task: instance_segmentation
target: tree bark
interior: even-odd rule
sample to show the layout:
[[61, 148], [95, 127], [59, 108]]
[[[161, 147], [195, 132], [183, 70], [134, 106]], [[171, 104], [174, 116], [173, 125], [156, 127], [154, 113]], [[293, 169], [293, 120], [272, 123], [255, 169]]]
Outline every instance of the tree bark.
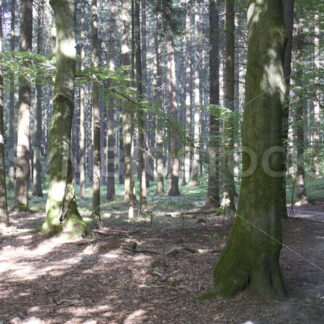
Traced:
[[76, 58], [75, 43], [75, 0], [51, 0], [50, 3], [54, 11], [57, 32], [56, 75], [53, 99], [53, 107], [49, 139], [50, 170], [49, 171], [50, 177], [49, 190], [46, 208], [46, 220], [42, 227], [43, 232], [51, 235], [60, 233], [63, 231], [71, 236], [82, 236], [90, 234], [90, 230], [82, 219], [78, 211], [74, 190], [74, 186], [72, 165], [70, 157], [71, 137], [71, 132], [73, 113], [73, 101]]
[[[9, 134], [9, 181], [8, 190], [12, 191], [15, 187], [14, 188], [15, 168], [15, 155], [14, 151], [15, 145], [15, 134], [14, 130], [15, 118], [15, 82], [13, 72], [10, 76], [10, 111]], [[11, 0], [11, 11], [10, 44], [10, 50], [13, 51], [15, 50], [15, 30], [16, 4], [16, 0]]]
[[[139, 207], [140, 213], [144, 213], [147, 207], [146, 186], [146, 170], [145, 163], [146, 165], [145, 152], [144, 123], [144, 112], [142, 108], [143, 107], [139, 107], [138, 114], [138, 122], [139, 144], [139, 172], [140, 192], [140, 196]], [[141, 47], [140, 24], [140, 4], [139, 0], [136, 0], [135, 5], [135, 36], [136, 58], [136, 83], [138, 95], [140, 102], [143, 98], [143, 88], [142, 67], [142, 63], [141, 56], [142, 58]]]
[[[8, 212], [7, 203], [6, 183], [5, 168], [4, 142], [4, 130], [3, 107], [3, 77], [2, 66], [0, 66], [0, 223], [7, 225], [9, 224]], [[2, 41], [3, 37], [2, 20], [3, 15], [2, 11], [3, 5], [2, 0], [0, 0], [0, 54], [2, 54]]]
[[194, 187], [198, 185], [199, 162], [200, 158], [200, 97], [200, 90], [199, 67], [201, 64], [200, 60], [201, 60], [199, 48], [200, 44], [199, 37], [199, 32], [198, 28], [199, 20], [199, 9], [200, 5], [199, 2], [196, 2], [195, 7], [195, 13], [194, 20], [195, 18], [194, 27], [194, 34], [196, 49], [195, 47], [194, 62], [194, 115], [193, 126], [194, 130], [193, 141], [194, 148], [193, 149], [193, 155], [192, 168], [191, 181], [190, 185]]
[[[170, 184], [168, 192], [168, 196], [176, 196], [180, 195], [179, 186], [179, 166], [178, 147], [177, 138], [178, 134], [176, 125], [178, 121], [177, 115], [178, 115], [177, 109], [176, 92], [176, 79], [175, 68], [174, 45], [173, 34], [170, 18], [166, 21], [167, 27], [166, 35], [167, 39], [167, 46], [168, 68], [168, 87], [169, 105], [170, 119], [172, 123], [170, 129], [171, 137], [170, 135], [171, 149], [171, 167]], [[167, 7], [165, 10], [169, 18], [171, 15], [171, 9]]]
[[[162, 102], [163, 104], [162, 95], [162, 74], [161, 59], [162, 61], [161, 53], [162, 55], [161, 40], [162, 16], [161, 0], [157, 0], [156, 15], [157, 28], [155, 49], [156, 59], [156, 87], [155, 92], [156, 98], [155, 98], [159, 109], [162, 111]], [[161, 195], [164, 191], [164, 176], [163, 153], [163, 131], [161, 123], [157, 119], [156, 124], [156, 158], [157, 178], [156, 193]]]
[[[100, 220], [100, 173], [101, 169], [100, 148], [100, 120], [99, 97], [99, 87], [98, 83], [94, 80], [92, 87], [92, 131], [93, 153], [93, 190], [92, 213], [92, 217], [96, 219], [96, 220]], [[93, 68], [97, 68], [99, 64], [98, 45], [98, 25], [97, 0], [92, 0], [92, 64]]]
[[225, 33], [226, 33], [225, 42], [225, 105], [229, 111], [230, 116], [224, 126], [225, 150], [225, 168], [224, 172], [225, 180], [223, 195], [223, 204], [235, 212], [235, 196], [236, 194], [234, 178], [234, 106], [235, 84], [235, 71], [234, 66], [235, 54], [234, 31], [235, 26], [234, 21], [234, 0], [226, 0], [226, 20]]
[[[28, 189], [30, 174], [29, 158], [30, 152], [30, 117], [31, 95], [31, 88], [28, 80], [24, 77], [20, 77], [19, 96], [18, 121], [17, 144], [16, 178], [15, 202], [17, 210], [28, 210]], [[20, 48], [21, 52], [32, 52], [32, 27], [33, 17], [32, 12], [33, 0], [23, 0], [21, 3], [21, 25]], [[24, 64], [28, 66], [29, 62]]]
[[[282, 0], [266, 0], [262, 2], [255, 0], [248, 0], [248, 48], [245, 108], [242, 129], [242, 137], [243, 147], [248, 148], [243, 154], [243, 174], [236, 220], [226, 245], [221, 254], [214, 270], [214, 293], [229, 297], [246, 288], [255, 294], [265, 297], [281, 298], [287, 296], [287, 290], [284, 284], [279, 264], [279, 258], [281, 247], [282, 187], [283, 183], [284, 169], [282, 134], [282, 112], [286, 88], [283, 72], [284, 46], [284, 22]], [[251, 172], [251, 165], [255, 170]]]
[[220, 156], [219, 151], [219, 108], [216, 106], [219, 106], [219, 47], [218, 24], [218, 13], [217, 0], [209, 0], [209, 6], [210, 10], [209, 14], [210, 28], [209, 62], [210, 70], [209, 76], [210, 90], [210, 94], [209, 139], [209, 159], [208, 182], [208, 188], [206, 201], [206, 205], [220, 206], [219, 189], [219, 174], [220, 170], [219, 161]]
[[[134, 184], [132, 178], [133, 178], [132, 161], [132, 151], [133, 133], [134, 115], [131, 106], [129, 102], [123, 101], [123, 109], [122, 113], [123, 119], [122, 123], [123, 127], [123, 147], [124, 151], [125, 183], [124, 201], [129, 203], [129, 218], [133, 218], [134, 199], [133, 186]], [[122, 25], [121, 48], [121, 62], [122, 66], [129, 66], [131, 62], [130, 61], [130, 50], [128, 34], [130, 27], [129, 2], [128, 0], [122, 0], [122, 8], [121, 19]]]
[[[37, 79], [36, 90], [37, 94], [36, 113], [36, 122], [34, 136], [35, 143], [33, 153], [33, 162], [34, 166], [33, 171], [33, 196], [39, 197], [43, 197], [42, 186], [42, 175], [41, 154], [42, 132], [42, 109], [43, 91], [41, 83], [41, 75], [39, 75]], [[44, 16], [44, 0], [40, 0], [38, 10], [38, 22], [37, 45], [37, 53], [41, 55], [43, 54], [43, 32], [42, 30], [44, 22], [43, 18]]]
[[[115, 101], [113, 98], [109, 100], [108, 115], [108, 151], [107, 168], [108, 172], [107, 185], [107, 200], [111, 200], [115, 199], [116, 195], [115, 190], [115, 169], [114, 165], [115, 155], [115, 132], [114, 128], [115, 110], [114, 103], [115, 105]], [[115, 71], [115, 61], [114, 57], [115, 49], [116, 36], [115, 34], [117, 30], [116, 21], [115, 16], [116, 18], [117, 9], [113, 1], [110, 6], [110, 14], [111, 16], [110, 21], [110, 25], [109, 52], [109, 61], [108, 65], [110, 70]]]

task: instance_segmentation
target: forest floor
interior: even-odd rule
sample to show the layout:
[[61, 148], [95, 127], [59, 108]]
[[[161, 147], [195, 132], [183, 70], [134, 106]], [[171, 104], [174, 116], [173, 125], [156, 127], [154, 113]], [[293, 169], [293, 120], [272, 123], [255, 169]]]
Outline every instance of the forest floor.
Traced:
[[[0, 235], [0, 324], [17, 323], [119, 323], [127, 324], [146, 323], [167, 324], [253, 323], [323, 323], [324, 311], [324, 201], [318, 200], [314, 206], [295, 207], [293, 217], [283, 221], [283, 232], [284, 244], [280, 260], [283, 273], [288, 282], [297, 289], [299, 295], [284, 301], [262, 301], [243, 292], [231, 299], [216, 298], [204, 301], [195, 301], [194, 298], [212, 288], [212, 276], [213, 268], [233, 223], [233, 217], [225, 217], [212, 214], [207, 216], [183, 217], [172, 215], [163, 218], [129, 223], [125, 220], [113, 222], [110, 214], [105, 213], [101, 229], [94, 229], [95, 237], [68, 241], [61, 238], [47, 238], [32, 230], [40, 226], [44, 219], [44, 212], [22, 213], [11, 213], [11, 226]], [[172, 205], [172, 199], [168, 197], [168, 205]], [[199, 251], [181, 248], [205, 249]]]

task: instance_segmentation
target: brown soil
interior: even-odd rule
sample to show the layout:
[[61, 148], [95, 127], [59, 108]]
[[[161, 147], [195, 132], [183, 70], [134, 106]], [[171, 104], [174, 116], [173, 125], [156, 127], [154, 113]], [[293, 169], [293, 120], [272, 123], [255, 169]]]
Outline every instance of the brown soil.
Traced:
[[[205, 301], [193, 301], [196, 297], [212, 287], [212, 272], [219, 253], [209, 252], [200, 254], [181, 251], [166, 255], [174, 247], [189, 247], [203, 249], [219, 249], [223, 247], [233, 220], [228, 218], [225, 223], [221, 217], [208, 217], [206, 224], [203, 219], [186, 219], [185, 224], [161, 225], [118, 224], [112, 225], [105, 221], [95, 238], [69, 241], [58, 238], [46, 238], [37, 233], [21, 233], [37, 225], [45, 215], [39, 214], [11, 214], [12, 226], [0, 238], [0, 323], [123, 323], [127, 324], [144, 323], [192, 323], [196, 324], [231, 323], [323, 323], [324, 313], [324, 211], [323, 205], [295, 209], [294, 218], [283, 221], [284, 241], [281, 258], [282, 270], [288, 282], [298, 290], [298, 296], [282, 302], [260, 300], [243, 292], [231, 299], [217, 298]], [[146, 250], [142, 253], [134, 253], [124, 247], [134, 248], [137, 243], [136, 251]], [[161, 254], [151, 254], [147, 251], [155, 251]]]

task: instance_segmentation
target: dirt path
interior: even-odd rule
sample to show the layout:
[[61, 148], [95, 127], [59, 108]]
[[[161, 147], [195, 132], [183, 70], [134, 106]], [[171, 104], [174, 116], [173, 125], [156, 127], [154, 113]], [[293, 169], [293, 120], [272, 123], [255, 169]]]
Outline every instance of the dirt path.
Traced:
[[[122, 224], [118, 225], [105, 224], [95, 239], [80, 240], [67, 242], [59, 239], [46, 239], [37, 233], [13, 237], [0, 235], [0, 323], [120, 323], [131, 324], [138, 323], [199, 324], [224, 323], [323, 323], [324, 313], [324, 213], [322, 208], [296, 208], [295, 218], [283, 221], [284, 241], [281, 260], [283, 272], [288, 282], [298, 289], [300, 297], [281, 302], [264, 302], [241, 293], [229, 301], [219, 298], [202, 302], [194, 302], [192, 299], [212, 287], [212, 270], [219, 253], [192, 254], [186, 251], [165, 255], [175, 246], [186, 246], [205, 249], [221, 249], [224, 245], [233, 220], [227, 220], [224, 225], [222, 218], [209, 217], [206, 224], [195, 219], [186, 221], [185, 226], [139, 225]], [[13, 224], [19, 225], [17, 233], [31, 228], [41, 222], [43, 215], [39, 214], [25, 215], [12, 215]], [[135, 246], [139, 249], [156, 251], [161, 254], [133, 253], [123, 248]]]

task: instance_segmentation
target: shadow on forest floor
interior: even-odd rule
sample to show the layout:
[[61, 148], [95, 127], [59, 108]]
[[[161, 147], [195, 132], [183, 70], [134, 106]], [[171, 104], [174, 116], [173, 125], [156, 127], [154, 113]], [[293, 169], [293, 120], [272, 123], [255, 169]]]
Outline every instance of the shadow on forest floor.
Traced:
[[[46, 238], [37, 233], [19, 234], [40, 225], [44, 218], [44, 212], [30, 213], [11, 213], [12, 224], [16, 226], [14, 235], [0, 236], [0, 323], [183, 323], [265, 323], [321, 323], [324, 316], [324, 256], [324, 206], [320, 206], [296, 208], [294, 218], [283, 221], [284, 241], [281, 258], [281, 265], [286, 279], [294, 286], [299, 289], [302, 297], [291, 299], [285, 302], [266, 302], [242, 293], [229, 300], [218, 298], [201, 302], [192, 301], [195, 297], [212, 287], [212, 270], [219, 254], [211, 251], [200, 254], [183, 250], [166, 253], [176, 247], [187, 247], [203, 249], [222, 249], [233, 222], [232, 218], [218, 217], [214, 215], [203, 218], [188, 218], [184, 221], [178, 218], [167, 217], [154, 221], [151, 227], [147, 222], [128, 223], [121, 220], [117, 222], [108, 217], [104, 218], [102, 227], [97, 233], [95, 238], [68, 241], [58, 238]], [[147, 251], [142, 253], [133, 253], [126, 247], [130, 247], [137, 243], [137, 251]]]

